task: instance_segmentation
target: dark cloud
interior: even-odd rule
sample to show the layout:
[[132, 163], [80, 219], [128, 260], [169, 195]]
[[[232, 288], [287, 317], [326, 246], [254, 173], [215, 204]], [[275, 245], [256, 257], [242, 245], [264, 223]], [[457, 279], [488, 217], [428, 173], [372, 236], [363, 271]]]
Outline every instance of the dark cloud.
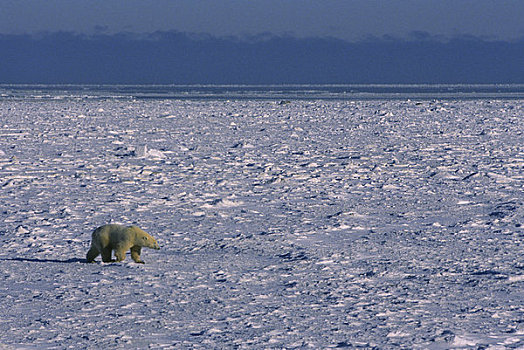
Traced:
[[297, 37], [315, 37], [330, 36], [352, 41], [371, 35], [379, 37], [385, 35], [406, 37], [410, 32], [418, 31], [445, 36], [470, 35], [499, 40], [511, 40], [524, 36], [524, 0], [353, 0], [349, 1], [331, 0], [220, 0], [73, 0], [0, 0], [0, 33], [32, 33], [42, 31], [68, 31], [93, 34], [100, 28], [107, 27], [105, 32], [112, 33], [124, 31], [134, 32], [175, 31], [203, 33], [219, 36], [228, 36], [254, 35], [264, 32], [280, 35], [287, 33]]
[[269, 34], [242, 38], [189, 34], [171, 31], [140, 35], [131, 33], [84, 35], [62, 32], [37, 35], [0, 35], [0, 49], [3, 59], [0, 69], [0, 83], [84, 83], [183, 84], [208, 83], [231, 84], [330, 83], [524, 83], [524, 39], [513, 41], [489, 41], [473, 37], [458, 37], [441, 41], [426, 33], [413, 33], [409, 38], [382, 37], [356, 42], [348, 42], [333, 38], [296, 38]]
[[95, 35], [96, 34], [107, 33], [111, 32], [110, 31], [110, 27], [107, 25], [96, 25], [93, 27]]

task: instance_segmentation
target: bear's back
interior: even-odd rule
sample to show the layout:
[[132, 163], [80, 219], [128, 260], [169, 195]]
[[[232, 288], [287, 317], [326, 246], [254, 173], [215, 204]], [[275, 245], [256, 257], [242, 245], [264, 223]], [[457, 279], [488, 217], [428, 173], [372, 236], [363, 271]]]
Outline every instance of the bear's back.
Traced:
[[114, 224], [109, 224], [101, 226], [94, 231], [92, 236], [93, 240], [99, 242], [103, 246], [114, 245], [118, 243], [132, 239], [132, 235], [128, 227], [122, 225]]

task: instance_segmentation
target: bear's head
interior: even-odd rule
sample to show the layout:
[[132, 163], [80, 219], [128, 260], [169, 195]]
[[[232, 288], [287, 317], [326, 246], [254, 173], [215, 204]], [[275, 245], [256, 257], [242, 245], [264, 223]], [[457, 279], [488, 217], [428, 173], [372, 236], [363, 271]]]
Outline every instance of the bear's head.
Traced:
[[156, 240], [150, 235], [136, 226], [131, 226], [130, 229], [134, 232], [136, 236], [135, 240], [135, 244], [140, 246], [142, 247], [146, 247], [154, 249], [159, 250], [160, 248]]

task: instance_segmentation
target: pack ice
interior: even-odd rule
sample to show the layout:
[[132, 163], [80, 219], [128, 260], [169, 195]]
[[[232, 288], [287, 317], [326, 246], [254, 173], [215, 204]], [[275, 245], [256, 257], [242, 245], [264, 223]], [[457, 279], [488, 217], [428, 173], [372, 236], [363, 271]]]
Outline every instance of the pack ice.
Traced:
[[[284, 104], [261, 100], [195, 100], [62, 98], [37, 100], [5, 99], [0, 102], [0, 347], [10, 349], [146, 348], [159, 349], [202, 348], [348, 348], [511, 349], [524, 347], [524, 268], [523, 253], [524, 100], [447, 100], [294, 101]], [[131, 262], [85, 264], [92, 229], [106, 223], [136, 224], [157, 238], [162, 249], [143, 252], [149, 263], [144, 266]]]

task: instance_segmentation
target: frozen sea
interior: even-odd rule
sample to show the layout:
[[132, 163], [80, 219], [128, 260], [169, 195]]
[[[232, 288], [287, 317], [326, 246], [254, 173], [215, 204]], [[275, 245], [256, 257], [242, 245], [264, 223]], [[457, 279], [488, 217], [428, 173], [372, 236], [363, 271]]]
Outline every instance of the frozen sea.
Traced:
[[[293, 349], [352, 348], [375, 349], [524, 349], [524, 86], [382, 86], [36, 86], [0, 85], [0, 349]], [[142, 250], [144, 265], [134, 263], [128, 255], [123, 263], [84, 263], [93, 229], [107, 223], [136, 224], [157, 238], [162, 250]]]

